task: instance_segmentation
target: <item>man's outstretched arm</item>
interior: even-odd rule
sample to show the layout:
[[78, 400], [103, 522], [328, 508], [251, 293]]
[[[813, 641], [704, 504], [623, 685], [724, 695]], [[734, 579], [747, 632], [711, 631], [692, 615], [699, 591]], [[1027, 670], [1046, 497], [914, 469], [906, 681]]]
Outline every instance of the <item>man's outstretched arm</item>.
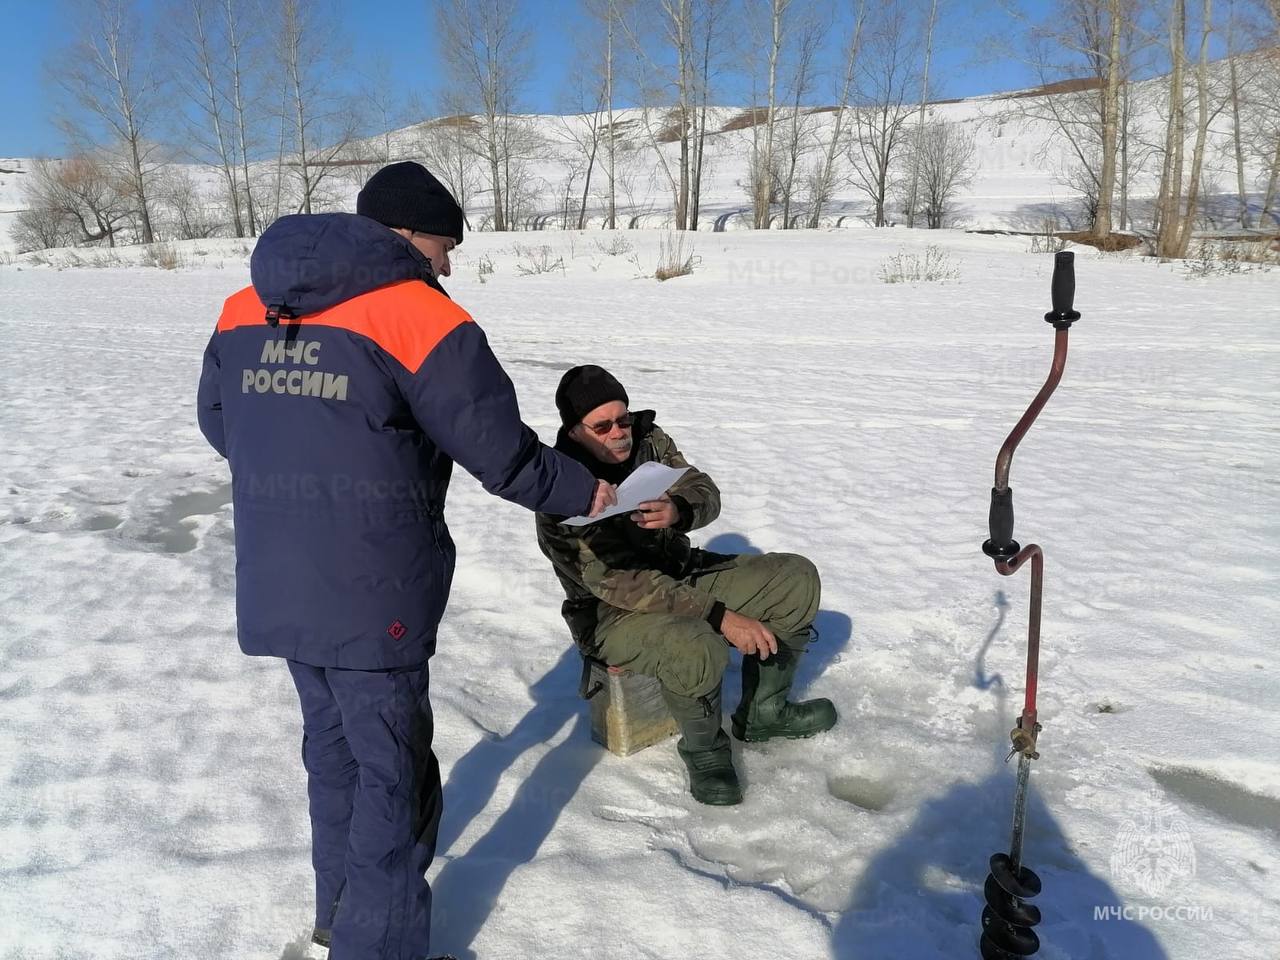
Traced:
[[467, 321], [454, 328], [431, 351], [417, 370], [402, 374], [402, 389], [418, 422], [439, 448], [477, 478], [488, 492], [530, 509], [568, 516], [597, 512], [611, 499], [612, 488], [597, 481], [584, 466], [542, 444], [532, 430], [522, 422], [514, 387], [490, 348], [486, 336], [477, 324]]

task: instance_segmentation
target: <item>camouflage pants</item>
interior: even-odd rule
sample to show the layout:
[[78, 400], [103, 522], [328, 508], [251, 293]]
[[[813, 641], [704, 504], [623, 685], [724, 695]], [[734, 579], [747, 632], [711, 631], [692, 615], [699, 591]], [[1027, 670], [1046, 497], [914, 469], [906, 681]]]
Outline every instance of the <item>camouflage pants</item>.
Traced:
[[[729, 662], [731, 647], [705, 620], [662, 613], [638, 613], [605, 606], [595, 632], [596, 655], [610, 665], [657, 678], [669, 692], [686, 697], [701, 697], [716, 689]], [[710, 593], [730, 610], [761, 621], [783, 645], [798, 652], [805, 648], [820, 601], [820, 580], [816, 567], [807, 559], [795, 554], [771, 553], [760, 555], [737, 555], [728, 567], [689, 576], [684, 582]]]

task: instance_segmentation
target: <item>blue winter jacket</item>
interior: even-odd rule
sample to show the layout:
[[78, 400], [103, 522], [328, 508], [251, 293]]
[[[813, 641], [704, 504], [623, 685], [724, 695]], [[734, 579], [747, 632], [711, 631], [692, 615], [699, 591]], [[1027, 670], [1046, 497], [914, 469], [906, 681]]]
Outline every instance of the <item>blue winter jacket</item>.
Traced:
[[229, 298], [205, 353], [197, 398], [201, 432], [230, 463], [234, 505], [239, 643], [246, 654], [280, 656], [318, 666], [373, 670], [420, 664], [432, 654], [454, 571], [455, 551], [442, 512], [454, 460], [479, 479], [486, 490], [535, 511], [576, 516], [589, 510], [596, 482], [586, 468], [544, 446], [521, 420], [513, 386], [494, 356], [480, 327], [442, 292], [424, 256], [407, 241], [376, 221], [347, 214], [285, 216], [262, 234], [251, 259], [252, 285]]

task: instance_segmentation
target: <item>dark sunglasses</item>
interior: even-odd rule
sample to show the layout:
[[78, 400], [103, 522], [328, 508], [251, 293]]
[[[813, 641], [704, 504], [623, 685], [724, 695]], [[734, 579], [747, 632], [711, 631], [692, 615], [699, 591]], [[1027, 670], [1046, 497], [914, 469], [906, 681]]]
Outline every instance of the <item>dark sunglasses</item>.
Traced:
[[615, 419], [606, 420], [584, 425], [595, 434], [598, 436], [604, 436], [611, 432], [615, 424], [622, 429], [628, 429], [632, 426], [633, 418], [631, 414], [627, 413]]

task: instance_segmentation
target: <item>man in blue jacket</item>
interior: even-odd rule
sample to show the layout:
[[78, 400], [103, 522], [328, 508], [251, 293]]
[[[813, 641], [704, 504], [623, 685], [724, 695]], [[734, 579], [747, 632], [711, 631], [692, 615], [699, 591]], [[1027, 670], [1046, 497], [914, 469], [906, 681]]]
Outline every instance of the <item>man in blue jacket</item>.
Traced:
[[537, 512], [593, 515], [616, 501], [613, 487], [568, 458], [544, 446], [521, 420], [514, 390], [477, 324], [445, 295], [436, 274], [449, 275], [448, 251], [462, 240], [463, 213], [447, 190], [418, 163], [397, 163], [377, 172], [358, 196], [357, 213], [282, 217], [262, 235], [251, 258], [252, 285], [229, 298], [205, 353], [197, 400], [200, 429], [231, 468], [235, 519], [238, 639], [245, 654], [285, 657], [301, 701], [316, 880], [316, 943], [331, 945], [331, 960], [420, 960], [428, 948], [431, 896], [424, 876], [433, 855], [442, 805], [439, 768], [433, 752], [428, 663], [451, 585], [456, 553], [442, 511], [455, 460], [490, 492]]

